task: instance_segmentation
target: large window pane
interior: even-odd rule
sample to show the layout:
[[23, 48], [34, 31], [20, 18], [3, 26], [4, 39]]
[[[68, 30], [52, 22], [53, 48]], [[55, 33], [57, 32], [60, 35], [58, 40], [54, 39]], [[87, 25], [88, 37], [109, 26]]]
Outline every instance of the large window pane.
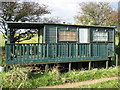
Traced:
[[98, 31], [94, 31], [93, 34], [93, 41], [108, 41], [108, 32]]
[[59, 41], [77, 41], [76, 34], [77, 36], [76, 32], [77, 31], [59, 31]]

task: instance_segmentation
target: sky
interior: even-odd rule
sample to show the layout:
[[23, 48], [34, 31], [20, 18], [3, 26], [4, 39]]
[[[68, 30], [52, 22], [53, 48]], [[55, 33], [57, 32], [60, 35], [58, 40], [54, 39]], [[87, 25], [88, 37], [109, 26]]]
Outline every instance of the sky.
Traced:
[[52, 13], [44, 16], [45, 17], [60, 17], [62, 20], [62, 22], [70, 23], [75, 24], [74, 18], [72, 18], [76, 15], [77, 15], [78, 10], [79, 6], [78, 8], [78, 3], [85, 2], [91, 2], [89, 1], [98, 2], [109, 2], [112, 6], [113, 8], [117, 8], [118, 6], [118, 4], [119, 0], [28, 0], [26, 1], [39, 2], [40, 4], [44, 4], [48, 5], [49, 8], [51, 12]]

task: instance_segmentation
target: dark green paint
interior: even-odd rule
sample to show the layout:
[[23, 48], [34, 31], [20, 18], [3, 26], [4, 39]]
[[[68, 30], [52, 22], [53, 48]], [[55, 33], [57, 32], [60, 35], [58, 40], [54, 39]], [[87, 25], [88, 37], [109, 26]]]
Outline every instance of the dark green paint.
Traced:
[[[108, 44], [104, 43], [92, 44], [82, 44], [76, 43], [78, 44], [62, 43], [54, 43], [46, 44], [34, 43], [36, 44], [32, 43], [34, 44], [6, 44], [6, 50], [7, 55], [6, 59], [7, 63], [16, 63], [33, 62], [39, 61], [40, 62], [60, 62], [58, 61], [63, 62], [68, 61], [68, 60], [77, 62], [79, 60], [84, 60], [101, 59], [107, 59], [109, 55], [107, 54], [108, 50], [107, 48], [106, 48]], [[11, 53], [13, 53], [16, 57], [11, 58]], [[16, 46], [16, 48], [12, 48], [12, 46]], [[101, 49], [102, 51], [102, 53], [98, 53], [100, 52]], [[8, 50], [9, 52], [8, 54], [7, 52]], [[14, 53], [12, 52], [15, 51]], [[92, 46], [94, 47], [91, 47]]]

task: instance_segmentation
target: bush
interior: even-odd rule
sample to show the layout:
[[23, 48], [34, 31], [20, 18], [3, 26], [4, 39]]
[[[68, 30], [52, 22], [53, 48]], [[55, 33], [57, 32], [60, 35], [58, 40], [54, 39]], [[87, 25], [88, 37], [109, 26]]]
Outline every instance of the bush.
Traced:
[[9, 88], [7, 87], [12, 88], [20, 88], [23, 84], [24, 86], [24, 84], [28, 78], [29, 77], [29, 73], [28, 69], [24, 68], [15, 68], [7, 72], [4, 72], [0, 73], [1, 80], [0, 81], [1, 82], [2, 82], [1, 86], [5, 88]]

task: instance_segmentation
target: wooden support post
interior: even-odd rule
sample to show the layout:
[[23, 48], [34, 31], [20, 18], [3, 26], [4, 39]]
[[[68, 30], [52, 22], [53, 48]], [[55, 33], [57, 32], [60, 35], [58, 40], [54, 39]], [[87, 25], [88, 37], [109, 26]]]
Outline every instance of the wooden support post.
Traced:
[[45, 71], [47, 74], [48, 70], [49, 67], [47, 63], [45, 66]]
[[69, 73], [71, 70], [71, 61], [69, 64]]
[[89, 61], [89, 65], [88, 69], [91, 70], [91, 61]]
[[5, 70], [5, 72], [8, 72], [8, 65], [6, 65]]
[[106, 68], [108, 68], [108, 59], [106, 62]]
[[118, 66], [118, 55], [116, 55], [116, 66]]

